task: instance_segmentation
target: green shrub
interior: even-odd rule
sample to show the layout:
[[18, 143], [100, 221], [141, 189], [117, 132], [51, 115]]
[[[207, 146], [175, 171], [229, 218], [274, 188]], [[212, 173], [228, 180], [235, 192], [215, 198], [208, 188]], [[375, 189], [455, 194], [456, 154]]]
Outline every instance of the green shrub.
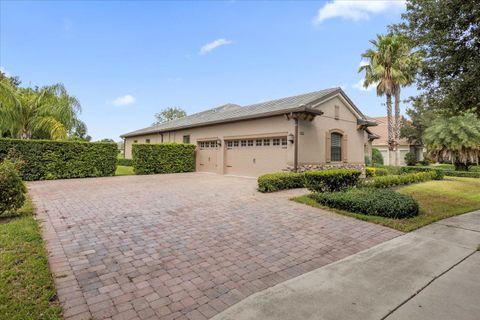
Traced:
[[20, 176], [13, 163], [8, 160], [4, 160], [0, 165], [0, 215], [7, 212], [21, 208], [25, 202], [25, 198], [26, 188]]
[[365, 155], [364, 157], [365, 165], [368, 166], [372, 165], [372, 161], [370, 157], [371, 156]]
[[376, 168], [381, 168], [387, 171], [387, 175], [397, 175], [403, 173], [401, 172], [401, 168], [400, 166], [386, 165], [379, 165], [381, 166], [376, 166]]
[[305, 186], [310, 190], [315, 192], [319, 192], [338, 191], [354, 186], [359, 182], [359, 177], [362, 171], [351, 169], [331, 169], [329, 170], [317, 171], [305, 172]]
[[433, 172], [434, 174], [433, 180], [442, 180], [444, 176], [444, 170], [431, 167], [408, 166], [403, 166], [405, 167], [400, 167], [400, 174], [410, 173], [419, 172]]
[[412, 152], [408, 152], [407, 154], [406, 152], [404, 159], [407, 165], [412, 166], [416, 165], [417, 163], [417, 158], [416, 154]]
[[366, 173], [366, 177], [384, 176], [388, 175], [388, 171], [386, 169], [382, 168], [370, 167], [368, 167], [365, 169]]
[[195, 171], [195, 145], [191, 144], [167, 143], [162, 143], [158, 144], [134, 144], [132, 147], [132, 151], [133, 159], [132, 163], [136, 174], [147, 174], [168, 173], [191, 172]]
[[118, 158], [117, 163], [118, 166], [131, 166], [133, 165], [132, 160], [133, 159]]
[[454, 171], [446, 170], [442, 172], [447, 176], [461, 177], [480, 178], [480, 172], [476, 172], [458, 171]]
[[404, 185], [413, 183], [422, 182], [434, 179], [436, 176], [436, 172], [414, 172], [412, 173], [398, 175], [378, 176], [373, 178], [369, 180], [364, 181], [363, 185], [367, 187], [380, 188], [387, 188], [400, 185]]
[[22, 178], [27, 181], [34, 180], [76, 178], [106, 176], [113, 176], [115, 172], [117, 160], [117, 147], [115, 143], [67, 141], [37, 140], [9, 139], [0, 139], [0, 161], [8, 157], [13, 154], [23, 162], [24, 164], [19, 171]]
[[418, 215], [419, 209], [418, 205], [414, 199], [410, 196], [397, 193], [391, 190], [385, 189], [363, 188], [353, 189], [341, 192], [334, 192], [318, 193], [310, 195], [312, 199], [321, 204], [329, 207], [356, 213], [386, 217], [391, 218], [403, 218], [412, 217]]
[[372, 161], [374, 165], [382, 165], [384, 164], [384, 160], [382, 155], [379, 149], [375, 148], [373, 148], [372, 151]]
[[258, 184], [258, 191], [263, 192], [273, 192], [281, 190], [297, 188], [303, 188], [305, 185], [305, 179], [303, 173], [286, 172], [284, 173], [278, 173], [266, 174], [261, 176], [257, 178]]
[[474, 165], [476, 166], [471, 166], [469, 169], [470, 172], [480, 172], [480, 165]]

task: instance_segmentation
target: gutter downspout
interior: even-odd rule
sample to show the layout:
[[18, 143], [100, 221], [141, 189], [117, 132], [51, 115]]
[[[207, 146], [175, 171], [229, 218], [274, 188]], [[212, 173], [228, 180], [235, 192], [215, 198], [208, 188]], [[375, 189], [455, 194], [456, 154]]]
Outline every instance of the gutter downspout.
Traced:
[[125, 159], [125, 153], [126, 155], [125, 151], [126, 153], [126, 139], [124, 136], [123, 141], [124, 145], [123, 150], [123, 156]]
[[295, 127], [294, 146], [294, 172], [297, 172], [298, 170], [298, 119], [296, 116], [294, 119]]

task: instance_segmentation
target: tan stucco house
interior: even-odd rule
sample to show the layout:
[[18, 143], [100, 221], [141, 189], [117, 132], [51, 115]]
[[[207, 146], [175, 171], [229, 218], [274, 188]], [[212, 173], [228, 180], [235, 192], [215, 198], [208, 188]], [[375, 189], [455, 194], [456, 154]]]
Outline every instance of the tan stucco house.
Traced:
[[368, 129], [376, 123], [368, 120], [340, 88], [333, 88], [245, 106], [228, 104], [178, 119], [124, 134], [125, 157], [131, 159], [132, 143], [158, 143], [165, 142], [192, 143], [197, 146], [196, 163], [197, 171], [246, 176], [256, 176], [266, 173], [290, 170], [322, 169], [332, 167], [363, 167], [365, 153], [371, 152], [371, 141], [377, 137]]
[[[395, 154], [390, 155], [390, 153], [394, 153], [396, 151], [390, 151], [388, 143], [388, 121], [386, 116], [379, 116], [368, 118], [372, 121], [377, 123], [378, 125], [369, 129], [373, 134], [379, 137], [372, 142], [372, 147], [378, 149], [382, 154], [385, 165], [395, 165]], [[425, 151], [423, 146], [414, 143], [410, 143], [406, 138], [400, 138], [398, 146], [399, 156], [399, 160], [398, 165], [402, 166], [406, 164], [405, 159], [405, 155], [409, 152], [416, 154], [418, 161], [423, 160], [423, 152]]]

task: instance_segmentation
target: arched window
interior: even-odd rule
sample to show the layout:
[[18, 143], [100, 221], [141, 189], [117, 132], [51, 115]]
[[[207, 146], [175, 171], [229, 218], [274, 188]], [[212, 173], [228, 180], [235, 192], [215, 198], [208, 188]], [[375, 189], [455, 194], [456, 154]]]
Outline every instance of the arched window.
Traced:
[[334, 133], [331, 133], [331, 161], [342, 161], [342, 134], [336, 132], [332, 132]]

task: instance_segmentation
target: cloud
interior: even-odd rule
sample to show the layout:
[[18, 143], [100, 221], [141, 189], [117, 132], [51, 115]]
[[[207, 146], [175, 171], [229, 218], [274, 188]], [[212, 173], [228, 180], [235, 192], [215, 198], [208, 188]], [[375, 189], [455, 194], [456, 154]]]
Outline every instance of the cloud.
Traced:
[[357, 21], [370, 19], [371, 15], [392, 10], [393, 9], [405, 9], [405, 0], [384, 1], [366, 0], [367, 1], [341, 0], [334, 0], [326, 3], [323, 7], [319, 9], [317, 16], [314, 18], [313, 23], [318, 24], [328, 19], [339, 17], [349, 20]]
[[6, 77], [11, 77], [11, 74], [2, 66], [0, 66], [0, 72], [4, 73]]
[[369, 85], [366, 89], [363, 85], [365, 79], [363, 78], [356, 83], [352, 85], [352, 87], [361, 91], [370, 91], [376, 88], [377, 84], [376, 83]]
[[203, 55], [208, 53], [213, 50], [221, 46], [231, 44], [234, 42], [229, 40], [222, 38], [219, 39], [215, 40], [212, 42], [208, 43], [201, 47], [199, 54]]
[[122, 96], [115, 99], [112, 103], [113, 105], [118, 106], [124, 106], [133, 104], [136, 102], [136, 98], [133, 96], [129, 94]]

